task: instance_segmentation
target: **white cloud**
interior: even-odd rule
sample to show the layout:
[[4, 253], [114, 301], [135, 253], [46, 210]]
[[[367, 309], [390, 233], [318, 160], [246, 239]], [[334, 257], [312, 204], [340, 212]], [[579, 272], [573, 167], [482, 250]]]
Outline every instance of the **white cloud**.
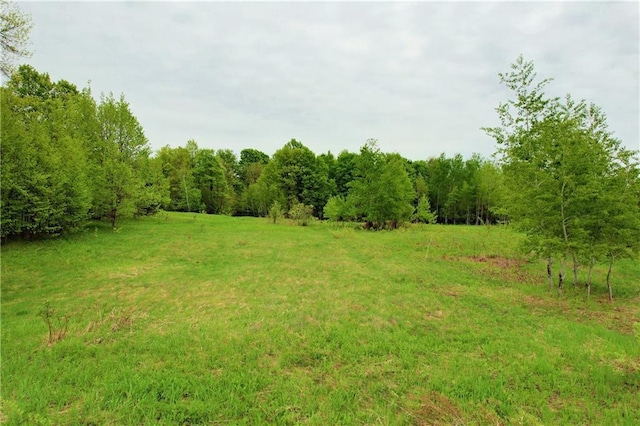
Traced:
[[416, 159], [437, 155], [479, 152], [487, 156], [494, 150], [493, 142], [478, 129], [483, 126], [496, 124], [495, 106], [509, 95], [496, 78], [521, 53], [534, 62], [541, 77], [556, 77], [549, 89], [554, 94], [572, 93], [576, 98], [588, 98], [605, 108], [610, 126], [629, 147], [638, 149], [639, 47], [637, 3], [201, 3], [152, 3], [23, 3], [20, 7], [32, 13], [35, 25], [32, 38], [36, 53], [31, 62], [39, 70], [84, 86], [89, 79], [95, 92], [124, 92], [155, 149], [166, 144], [177, 146], [194, 137], [202, 146], [239, 150], [250, 147], [272, 153], [294, 136], [318, 153], [326, 151], [357, 150], [368, 137], [378, 137], [382, 148]]

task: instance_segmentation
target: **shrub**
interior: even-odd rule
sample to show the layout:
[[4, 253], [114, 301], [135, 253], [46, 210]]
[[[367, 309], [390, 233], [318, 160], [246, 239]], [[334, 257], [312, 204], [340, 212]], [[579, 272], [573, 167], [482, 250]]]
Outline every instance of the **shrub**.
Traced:
[[283, 209], [281, 205], [278, 201], [274, 201], [270, 208], [269, 209], [268, 214], [269, 218], [273, 221], [274, 224], [277, 223], [277, 220], [283, 217], [284, 214]]
[[312, 218], [313, 206], [309, 206], [302, 203], [298, 203], [293, 205], [289, 211], [289, 217], [297, 222], [298, 225], [302, 226], [306, 226], [311, 218]]

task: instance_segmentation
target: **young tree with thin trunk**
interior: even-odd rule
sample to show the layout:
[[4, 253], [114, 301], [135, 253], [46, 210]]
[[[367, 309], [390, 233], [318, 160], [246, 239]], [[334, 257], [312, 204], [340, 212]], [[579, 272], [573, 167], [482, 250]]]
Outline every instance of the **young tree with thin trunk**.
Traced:
[[542, 90], [550, 80], [544, 80], [536, 84], [533, 64], [519, 57], [508, 74], [499, 74], [502, 83], [515, 92], [514, 99], [500, 105], [497, 109], [502, 126], [484, 129], [498, 141], [500, 158], [509, 192], [508, 211], [513, 223], [528, 235], [528, 247], [547, 259], [547, 274], [551, 283], [553, 258], [559, 257], [560, 268], [558, 290], [560, 296], [565, 275], [565, 262], [569, 259], [572, 264], [574, 287], [578, 284], [578, 270], [581, 262], [590, 266], [586, 282], [589, 295], [593, 265], [605, 253], [612, 261], [619, 256], [637, 256], [638, 250], [636, 241], [640, 239], [638, 222], [640, 202], [638, 196], [638, 163], [636, 154], [625, 150], [607, 129], [606, 117], [599, 108], [585, 101], [575, 102], [568, 94], [563, 103], [557, 98], [547, 98]]
[[144, 190], [144, 184], [135, 166], [140, 157], [149, 157], [148, 143], [141, 125], [132, 113], [123, 95], [117, 100], [110, 94], [101, 98], [97, 115], [100, 126], [100, 131], [96, 158], [98, 162], [96, 171], [99, 173], [95, 187], [93, 213], [96, 218], [107, 218], [114, 229], [119, 218], [135, 215], [137, 207], [136, 202], [139, 192]]

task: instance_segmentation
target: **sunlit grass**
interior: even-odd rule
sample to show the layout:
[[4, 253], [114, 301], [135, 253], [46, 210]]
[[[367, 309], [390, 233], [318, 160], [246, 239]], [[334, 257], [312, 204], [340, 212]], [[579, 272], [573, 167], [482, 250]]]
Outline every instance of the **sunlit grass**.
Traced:
[[[634, 424], [640, 421], [640, 349], [631, 327], [639, 319], [640, 268], [635, 261], [616, 265], [613, 304], [606, 301], [603, 266], [597, 270], [592, 297], [586, 302], [582, 289], [568, 288], [561, 300], [547, 290], [543, 264], [526, 262], [517, 252], [519, 236], [505, 227], [416, 226], [392, 232], [370, 232], [316, 222], [306, 228], [258, 219], [173, 213], [124, 223], [117, 233], [100, 226], [70, 237], [32, 243], [12, 243], [2, 248], [2, 424], [378, 424]], [[66, 338], [49, 346], [46, 325], [37, 314], [46, 302], [71, 320]]]

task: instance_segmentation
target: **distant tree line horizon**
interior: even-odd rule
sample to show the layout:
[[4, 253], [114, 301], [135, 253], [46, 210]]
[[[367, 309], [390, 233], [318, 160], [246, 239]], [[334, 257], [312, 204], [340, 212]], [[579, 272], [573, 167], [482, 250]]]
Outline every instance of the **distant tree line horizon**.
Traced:
[[496, 164], [476, 154], [465, 160], [460, 153], [452, 157], [441, 156], [425, 160], [411, 161], [396, 153], [382, 153], [374, 139], [367, 140], [358, 154], [344, 150], [336, 156], [330, 152], [317, 155], [299, 141], [293, 138], [271, 156], [257, 149], [244, 148], [238, 157], [231, 149], [201, 149], [193, 139], [178, 147], [165, 146], [153, 153], [141, 126], [124, 97], [102, 94], [98, 103], [88, 88], [80, 90], [66, 80], [55, 82], [29, 65], [21, 65], [2, 89], [2, 237], [20, 236], [26, 238], [58, 234], [78, 229], [88, 220], [108, 220], [114, 228], [120, 218], [149, 214], [160, 210], [266, 217], [275, 202], [286, 213], [298, 204], [308, 206], [315, 217], [322, 219], [360, 221], [373, 228], [395, 227], [406, 221], [477, 224], [494, 222], [507, 217], [499, 211], [504, 198], [501, 172]]

